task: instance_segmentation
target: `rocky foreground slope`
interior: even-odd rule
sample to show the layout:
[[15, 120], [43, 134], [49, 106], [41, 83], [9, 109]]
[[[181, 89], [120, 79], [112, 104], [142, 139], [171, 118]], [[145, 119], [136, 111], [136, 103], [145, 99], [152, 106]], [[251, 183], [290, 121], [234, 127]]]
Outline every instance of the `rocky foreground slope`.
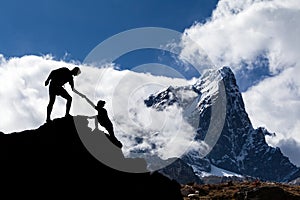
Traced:
[[184, 200], [188, 200], [192, 199], [197, 200], [203, 199], [208, 200], [216, 199], [229, 200], [255, 200], [253, 199], [262, 200], [300, 200], [300, 186], [267, 182], [254, 181], [236, 182], [229, 181], [224, 183], [216, 184], [198, 184], [182, 185], [181, 190]]
[[88, 152], [80, 139], [74, 124], [75, 119], [78, 126], [78, 123], [85, 134], [96, 134], [100, 135], [99, 145], [102, 149], [101, 153], [109, 152], [110, 157], [117, 160], [120, 165], [138, 165], [146, 168], [146, 162], [140, 159], [135, 159], [125, 158], [122, 153], [121, 149], [116, 148], [111, 142], [107, 142], [106, 134], [100, 131], [92, 131], [88, 126], [87, 117], [81, 116], [77, 116], [73, 119], [72, 117], [56, 119], [51, 123], [47, 123], [34, 130], [27, 130], [22, 132], [7, 134], [0, 133], [0, 152], [1, 192], [0, 196], [4, 197], [8, 197], [12, 199], [17, 196], [23, 199], [65, 198], [69, 199], [82, 197], [86, 198], [107, 199], [158, 199], [181, 200], [180, 186], [177, 182], [170, 179], [157, 172], [133, 173], [129, 173], [116, 170], [100, 162]]

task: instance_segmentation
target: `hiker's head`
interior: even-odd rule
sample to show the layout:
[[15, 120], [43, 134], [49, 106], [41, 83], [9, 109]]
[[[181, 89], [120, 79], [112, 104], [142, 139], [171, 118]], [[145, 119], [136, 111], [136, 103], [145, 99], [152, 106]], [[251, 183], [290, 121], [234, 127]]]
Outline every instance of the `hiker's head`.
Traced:
[[76, 76], [80, 74], [81, 72], [80, 68], [78, 67], [74, 67], [71, 71], [74, 76]]
[[99, 100], [97, 104], [96, 108], [103, 108], [106, 102], [102, 100]]

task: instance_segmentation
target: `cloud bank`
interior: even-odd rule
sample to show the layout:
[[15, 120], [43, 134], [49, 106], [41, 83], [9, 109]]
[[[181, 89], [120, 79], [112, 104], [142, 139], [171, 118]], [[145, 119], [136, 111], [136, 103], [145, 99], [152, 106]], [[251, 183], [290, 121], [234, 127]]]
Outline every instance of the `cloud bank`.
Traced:
[[[186, 80], [155, 76], [148, 74], [136, 73], [128, 70], [120, 71], [113, 69], [113, 64], [108, 64], [102, 68], [96, 68], [91, 66], [79, 65], [62, 61], [56, 61], [50, 56], [25, 56], [6, 59], [1, 54], [0, 59], [0, 103], [1, 107], [0, 118], [0, 131], [8, 133], [37, 128], [46, 122], [46, 109], [48, 102], [48, 88], [43, 85], [51, 70], [61, 67], [67, 67], [71, 69], [76, 66], [80, 66], [82, 73], [74, 78], [75, 84], [75, 88], [92, 100], [95, 104], [101, 99], [107, 102], [105, 106], [114, 125], [116, 135], [124, 144], [123, 152], [128, 156], [130, 152], [145, 151], [146, 150], [163, 158], [167, 158], [181, 155], [190, 149], [200, 148], [200, 143], [190, 142], [194, 139], [195, 130], [183, 119], [182, 110], [175, 105], [162, 112], [156, 111], [145, 106], [143, 100], [160, 89], [173, 85], [185, 85], [189, 84]], [[65, 88], [73, 97], [73, 103], [71, 109], [71, 115], [82, 115], [93, 116], [97, 114], [93, 107], [80, 97], [72, 92], [69, 85], [66, 83]], [[65, 113], [65, 105], [66, 101], [60, 97], [56, 97], [51, 118], [63, 117]]]
[[[231, 67], [237, 75], [238, 82], [247, 82], [246, 90], [243, 95], [247, 111], [254, 126], [263, 126], [272, 132], [276, 132], [277, 137], [267, 138], [271, 145], [282, 147], [283, 152], [290, 156], [293, 162], [300, 166], [300, 159], [292, 155], [290, 151], [286, 150], [287, 142], [294, 141], [300, 144], [300, 83], [299, 79], [300, 63], [300, 42], [299, 38], [300, 32], [300, 1], [296, 0], [220, 0], [210, 19], [203, 23], [196, 23], [185, 31], [182, 44], [183, 49], [181, 53], [183, 57], [192, 58], [198, 62], [203, 62], [198, 49], [193, 42], [202, 47], [212, 61], [217, 66], [222, 66], [226, 65]], [[250, 78], [250, 73], [257, 77], [255, 80]], [[281, 141], [285, 139], [285, 146]]]

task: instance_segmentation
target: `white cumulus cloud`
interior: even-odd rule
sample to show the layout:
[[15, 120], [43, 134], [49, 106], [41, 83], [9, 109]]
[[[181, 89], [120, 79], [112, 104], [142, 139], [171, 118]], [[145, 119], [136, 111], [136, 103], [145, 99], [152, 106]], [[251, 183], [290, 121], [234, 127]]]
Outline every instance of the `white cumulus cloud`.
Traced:
[[[190, 83], [183, 79], [177, 79], [134, 72], [126, 70], [122, 71], [115, 70], [112, 64], [108, 64], [102, 68], [97, 68], [80, 64], [69, 63], [62, 61], [57, 61], [49, 56], [35, 56], [31, 55], [6, 59], [0, 54], [0, 103], [1, 107], [0, 118], [0, 131], [8, 133], [37, 128], [46, 122], [46, 110], [48, 102], [48, 88], [43, 85], [51, 70], [61, 67], [67, 67], [71, 69], [78, 65], [81, 69], [82, 73], [74, 78], [75, 88], [80, 92], [86, 95], [95, 104], [101, 99], [106, 101], [105, 107], [108, 111], [108, 114], [114, 125], [116, 135], [125, 145], [123, 149], [124, 153], [128, 156], [130, 151], [134, 151], [138, 149], [147, 150], [164, 158], [182, 155], [186, 151], [191, 148], [199, 148], [199, 144], [192, 141], [196, 131], [183, 119], [182, 110], [175, 105], [164, 111], [160, 112], [146, 107], [143, 100], [160, 89], [173, 85], [174, 86], [187, 85]], [[72, 115], [83, 115], [92, 116], [97, 114], [95, 109], [82, 98], [71, 92], [70, 87], [67, 83], [65, 87], [73, 97], [71, 112]], [[66, 101], [60, 97], [56, 97], [51, 118], [63, 117], [65, 113], [65, 107]]]

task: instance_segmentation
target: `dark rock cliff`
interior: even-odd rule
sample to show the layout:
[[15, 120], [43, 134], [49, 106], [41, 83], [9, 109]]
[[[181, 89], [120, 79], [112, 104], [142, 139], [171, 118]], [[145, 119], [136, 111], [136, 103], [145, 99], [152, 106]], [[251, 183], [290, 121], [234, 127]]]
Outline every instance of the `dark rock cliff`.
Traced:
[[0, 146], [1, 174], [2, 190], [4, 196], [4, 190], [11, 197], [19, 195], [24, 198], [62, 197], [72, 198], [84, 196], [101, 199], [105, 196], [111, 199], [168, 199], [172, 200], [181, 199], [180, 186], [177, 182], [168, 178], [157, 172], [151, 173], [129, 173], [116, 170], [102, 163], [90, 154], [83, 144], [78, 134], [74, 124], [74, 120], [85, 130], [84, 134], [100, 134], [106, 144], [100, 143], [103, 147], [103, 151], [108, 150], [104, 148], [114, 148], [110, 156], [118, 160], [120, 164], [140, 165], [140, 167], [146, 167], [146, 163], [142, 160], [126, 158], [123, 155], [121, 149], [116, 149], [113, 144], [108, 142], [107, 138], [103, 132], [99, 131], [93, 131], [87, 127], [87, 118], [83, 116], [75, 116], [77, 117], [61, 118], [53, 120], [53, 122], [45, 124], [34, 130], [27, 130], [22, 132], [6, 134], [0, 134]]

